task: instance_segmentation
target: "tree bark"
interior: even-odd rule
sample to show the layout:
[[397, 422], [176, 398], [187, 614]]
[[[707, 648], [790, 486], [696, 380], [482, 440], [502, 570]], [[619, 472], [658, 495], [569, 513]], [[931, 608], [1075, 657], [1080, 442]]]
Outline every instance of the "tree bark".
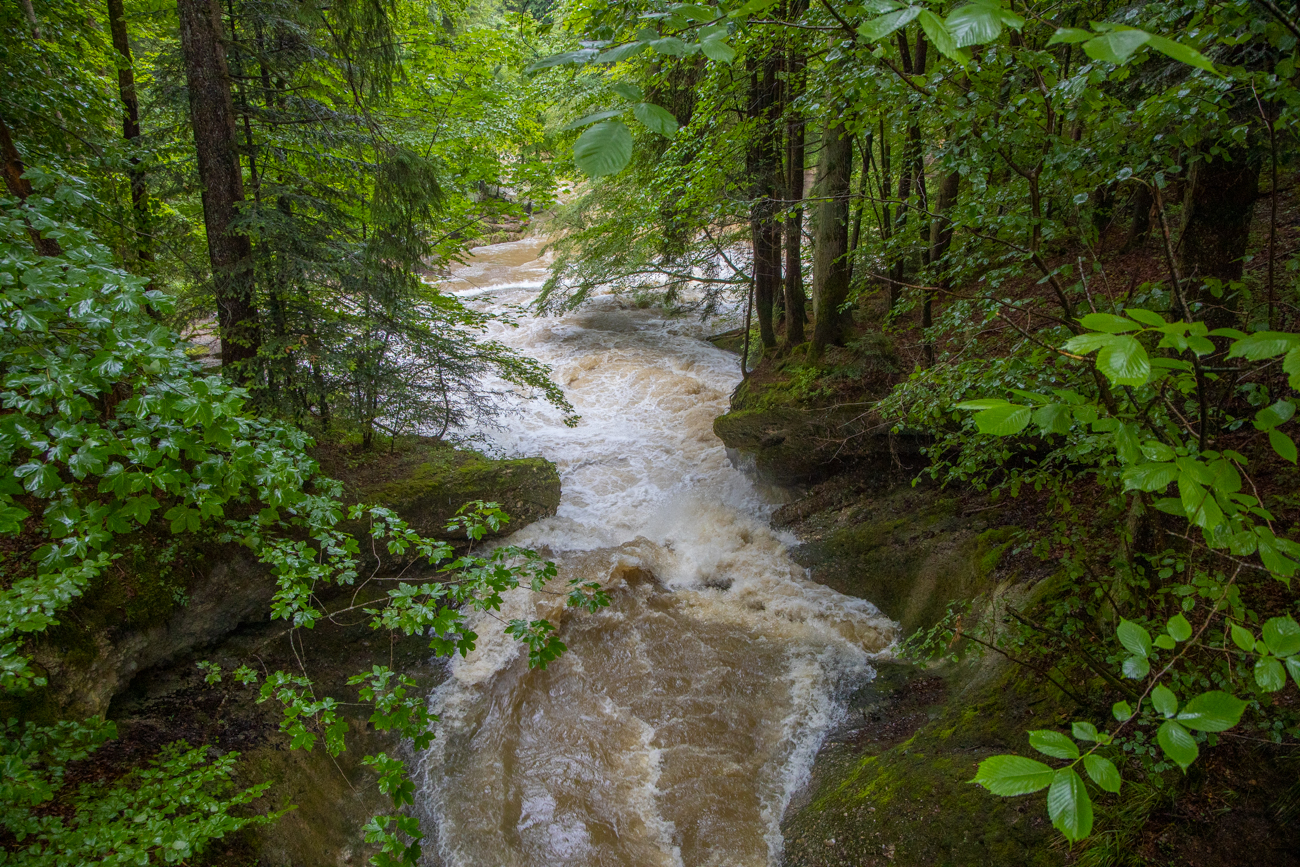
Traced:
[[[1226, 287], [1227, 282], [1241, 280], [1251, 218], [1257, 197], [1261, 160], [1246, 147], [1234, 147], [1222, 156], [1210, 158], [1207, 154], [1192, 164], [1184, 200], [1184, 211], [1180, 247], [1180, 270], [1187, 284], [1188, 302], [1198, 301], [1206, 306], [1204, 318], [1211, 328], [1235, 326], [1239, 311], [1239, 296]], [[1223, 282], [1222, 296], [1216, 299], [1205, 282], [1207, 278]]]
[[813, 300], [815, 321], [811, 351], [815, 358], [826, 346], [842, 342], [847, 317], [839, 310], [849, 293], [848, 243], [853, 151], [852, 141], [841, 121], [825, 128], [818, 170], [815, 230]]
[[[929, 262], [939, 289], [948, 290], [950, 283], [945, 261], [951, 246], [953, 227], [949, 214], [958, 197], [961, 177], [957, 171], [952, 171], [941, 179], [930, 227]], [[922, 327], [927, 329], [933, 326], [933, 305], [936, 289], [927, 289], [923, 308]], [[926, 335], [924, 347], [927, 366], [932, 366], [934, 362], [933, 341]]]
[[[7, 126], [0, 117], [0, 156], [3, 160], [3, 172], [6, 186], [13, 196], [25, 202], [33, 191], [30, 183], [23, 176], [25, 168]], [[45, 256], [60, 256], [63, 250], [56, 240], [43, 237], [36, 228], [32, 227], [29, 221], [27, 231], [38, 254]]]
[[[107, 0], [107, 4], [111, 37], [114, 48], [121, 56], [118, 72], [119, 95], [123, 105], [123, 135], [128, 144], [135, 144], [140, 135], [138, 96], [134, 76], [133, 61], [124, 14], [123, 0]], [[133, 218], [137, 234], [137, 256], [141, 262], [154, 262], [150, 233], [148, 193], [143, 172], [139, 169], [140, 157], [132, 155], [128, 174], [132, 203]]]
[[[804, 176], [806, 123], [800, 114], [792, 108], [787, 123], [787, 196], [790, 202], [795, 203], [785, 221], [785, 271], [786, 345], [792, 347], [805, 342], [806, 299], [802, 276], [802, 237], [803, 209], [801, 204], [804, 194]], [[787, 81], [792, 93], [788, 102], [791, 106], [804, 87], [804, 68], [806, 61], [803, 55], [792, 48], [789, 60]]]
[[751, 208], [751, 228], [755, 292], [755, 311], [759, 324], [761, 341], [765, 349], [777, 346], [773, 320], [773, 305], [781, 280], [781, 228], [777, 220], [777, 195], [784, 184], [780, 183], [781, 158], [778, 108], [777, 55], [769, 51], [762, 59], [758, 68], [751, 69], [750, 117], [757, 121], [747, 157], [747, 171], [750, 178], [753, 201]]
[[253, 294], [251, 242], [247, 235], [231, 229], [244, 198], [242, 171], [237, 151], [235, 120], [226, 55], [222, 39], [221, 12], [217, 0], [177, 0], [181, 40], [202, 195], [206, 235], [212, 268], [224, 367], [230, 369], [238, 380], [247, 382], [253, 378], [252, 364], [259, 351], [260, 332]]
[[[919, 119], [914, 108], [909, 104], [905, 112], [906, 120], [906, 135], [901, 162], [898, 190], [898, 206], [893, 235], [905, 235], [910, 211], [906, 203], [914, 192], [921, 198], [920, 206], [925, 209], [922, 143]], [[926, 66], [928, 45], [922, 31], [918, 28], [914, 52], [910, 51], [903, 30], [898, 30], [897, 39], [904, 70], [910, 75], [923, 74]], [[889, 305], [892, 312], [901, 296], [901, 286], [906, 275], [906, 259], [899, 254], [890, 265], [890, 284]]]
[[1127, 238], [1122, 250], [1127, 252], [1143, 244], [1149, 236], [1151, 227], [1151, 211], [1154, 204], [1154, 200], [1149, 187], [1145, 184], [1137, 184], [1132, 201], [1132, 218]]

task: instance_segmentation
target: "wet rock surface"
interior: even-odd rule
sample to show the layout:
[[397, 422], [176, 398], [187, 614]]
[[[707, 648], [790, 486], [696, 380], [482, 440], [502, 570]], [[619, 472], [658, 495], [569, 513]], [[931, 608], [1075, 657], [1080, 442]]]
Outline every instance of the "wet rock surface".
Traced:
[[[108, 716], [118, 724], [120, 737], [101, 750], [98, 760], [125, 765], [142, 764], [164, 745], [181, 739], [193, 746], [209, 745], [216, 756], [235, 750], [241, 754], [236, 782], [243, 787], [270, 781], [269, 791], [249, 808], [254, 814], [289, 810], [272, 824], [250, 827], [205, 853], [205, 863], [280, 865], [296, 867], [365, 864], [374, 850], [364, 840], [363, 826], [372, 816], [392, 813], [392, 800], [378, 790], [376, 774], [362, 763], [363, 756], [381, 751], [405, 758], [405, 747], [392, 733], [376, 731], [348, 678], [375, 665], [385, 665], [417, 679], [417, 691], [425, 697], [444, 677], [445, 666], [428, 664], [431, 656], [425, 639], [373, 631], [365, 616], [354, 613], [335, 622], [328, 619], [291, 641], [284, 622], [247, 624], [213, 645], [197, 649], [144, 673], [113, 701]], [[263, 674], [279, 670], [312, 677], [317, 695], [340, 698], [340, 713], [348, 720], [347, 751], [333, 758], [319, 742], [311, 751], [289, 749], [289, 737], [281, 731], [282, 707], [274, 698], [259, 704], [258, 685], [242, 686], [228, 676], [218, 685], [207, 684], [199, 661], [215, 662], [228, 672], [243, 663]], [[331, 602], [330, 609], [343, 608], [344, 599]]]
[[465, 536], [447, 532], [446, 524], [465, 503], [477, 500], [497, 502], [511, 519], [501, 530], [507, 534], [556, 513], [561, 497], [560, 477], [554, 464], [542, 458], [492, 459], [429, 437], [401, 438], [392, 449], [366, 453], [339, 446], [320, 447], [315, 455], [326, 473], [344, 483], [344, 502], [381, 504], [394, 510], [419, 533], [436, 538], [458, 541]]

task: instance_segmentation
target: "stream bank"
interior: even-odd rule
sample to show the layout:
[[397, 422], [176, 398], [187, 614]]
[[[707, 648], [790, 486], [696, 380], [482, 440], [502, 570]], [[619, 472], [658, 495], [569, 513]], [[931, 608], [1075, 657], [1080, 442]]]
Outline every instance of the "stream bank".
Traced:
[[[1175, 768], [1145, 779], [1126, 769], [1125, 798], [1096, 793], [1097, 833], [1085, 844], [1070, 848], [1048, 822], [1043, 793], [1017, 798], [995, 798], [970, 782], [981, 759], [998, 753], [1030, 754], [1025, 732], [1038, 728], [1068, 729], [1072, 719], [1106, 723], [1107, 685], [1088, 670], [1055, 671], [1082, 703], [1037, 672], [962, 638], [939, 650], [946, 661], [919, 665], [900, 659], [876, 663], [877, 677], [849, 697], [847, 715], [827, 735], [813, 763], [809, 782], [792, 800], [782, 822], [784, 867], [984, 867], [988, 865], [1210, 865], [1300, 864], [1300, 840], [1294, 820], [1300, 815], [1300, 755], [1246, 739], [1222, 743], [1186, 777]], [[904, 637], [933, 627], [955, 603], [966, 627], [1014, 636], [1022, 626], [999, 613], [1009, 608], [1033, 617], [1072, 590], [1055, 566], [1024, 551], [1020, 530], [1032, 530], [1045, 511], [1031, 494], [1000, 504], [971, 489], [935, 486], [923, 474], [922, 437], [892, 433], [870, 410], [887, 381], [855, 389], [844, 371], [853, 351], [840, 348], [813, 371], [796, 354], [766, 360], [734, 394], [730, 410], [713, 427], [738, 461], [768, 480], [796, 486], [794, 496], [772, 516], [773, 526], [800, 539], [790, 553], [815, 581], [847, 595], [868, 599], [901, 624]]]
[[[123, 580], [96, 583], [64, 616], [75, 628], [54, 626], [33, 654], [53, 685], [28, 697], [21, 707], [0, 708], [9, 715], [41, 720], [69, 715], [104, 715], [118, 726], [119, 737], [99, 749], [80, 771], [89, 779], [110, 779], [150, 761], [164, 745], [181, 739], [192, 746], [209, 745], [214, 756], [239, 751], [237, 785], [272, 782], [270, 790], [249, 808], [255, 814], [293, 808], [273, 824], [249, 827], [207, 849], [201, 864], [309, 867], [366, 863], [374, 848], [365, 843], [363, 826], [373, 816], [392, 812], [392, 800], [376, 788], [377, 775], [360, 760], [378, 750], [402, 755], [400, 740], [371, 726], [346, 679], [379, 663], [414, 678], [417, 692], [425, 696], [443, 680], [445, 667], [429, 663], [428, 639], [374, 631], [360, 610], [337, 623], [326, 619], [292, 642], [285, 622], [269, 620], [275, 582], [270, 572], [241, 546], [204, 541], [179, 544], [171, 536], [130, 539], [123, 544]], [[324, 443], [313, 452], [325, 473], [343, 482], [345, 503], [364, 502], [389, 507], [420, 532], [454, 541], [444, 526], [462, 503], [477, 500], [500, 502], [510, 515], [509, 532], [555, 513], [561, 486], [554, 465], [541, 458], [498, 460], [436, 440], [410, 437], [366, 453], [338, 443]], [[348, 725], [347, 750], [335, 760], [319, 745], [311, 751], [290, 750], [278, 701], [259, 703], [257, 686], [241, 686], [228, 677], [218, 685], [207, 685], [199, 661], [213, 661], [228, 671], [244, 663], [262, 672], [307, 670], [321, 695], [337, 696]], [[323, 600], [327, 611], [365, 602], [342, 587]]]

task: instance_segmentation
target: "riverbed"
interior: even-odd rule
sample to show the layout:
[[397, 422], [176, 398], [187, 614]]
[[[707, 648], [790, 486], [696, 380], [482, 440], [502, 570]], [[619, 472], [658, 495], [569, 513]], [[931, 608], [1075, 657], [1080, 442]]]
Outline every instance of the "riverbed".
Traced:
[[[421, 758], [422, 787], [417, 802], [435, 839], [428, 858], [447, 867], [586, 865], [765, 867], [781, 863], [781, 816], [806, 777], [821, 740], [843, 713], [844, 697], [872, 676], [871, 661], [895, 639], [898, 627], [869, 603], [813, 583], [786, 552], [793, 540], [774, 532], [767, 523], [774, 502], [735, 467], [711, 429], [740, 379], [738, 359], [702, 339], [720, 326], [613, 295], [594, 297], [577, 311], [548, 318], [526, 314], [550, 267], [540, 238], [480, 248], [441, 285], [474, 306], [512, 315], [515, 324], [495, 323], [490, 336], [546, 363], [583, 420], [566, 428], [562, 412], [537, 400], [478, 434], [505, 455], [542, 455], [558, 465], [564, 491], [558, 513], [515, 534], [507, 541], [540, 549], [560, 566], [559, 586], [574, 576], [603, 585], [612, 605], [593, 614], [562, 610], [553, 594], [513, 591], [499, 615], [479, 617], [477, 650], [450, 663], [449, 676], [431, 700], [441, 719], [433, 746]], [[545, 670], [529, 670], [525, 653], [503, 633], [505, 620], [541, 615], [555, 623], [569, 651]]]

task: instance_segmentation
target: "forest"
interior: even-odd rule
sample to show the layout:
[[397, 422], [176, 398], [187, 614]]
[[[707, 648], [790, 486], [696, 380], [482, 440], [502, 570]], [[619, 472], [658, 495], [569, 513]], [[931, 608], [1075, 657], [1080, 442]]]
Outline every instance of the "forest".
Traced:
[[[567, 437], [600, 421], [577, 373], [513, 335], [614, 309], [703, 330], [735, 372], [707, 446], [746, 453], [760, 480], [794, 492], [761, 514], [788, 525], [806, 553], [843, 544], [836, 572], [793, 557], [815, 580], [879, 606], [901, 632], [869, 659], [907, 666], [895, 717], [935, 682], [948, 684], [907, 736], [856, 756], [853, 772], [811, 762], [811, 806], [785, 793], [762, 864], [1179, 864], [1296, 863], [1300, 721], [1300, 494], [1295, 415], [1300, 383], [1300, 199], [1297, 195], [1300, 8], [1267, 0], [1140, 2], [1008, 0], [724, 0], [703, 4], [634, 0], [6, 0], [0, 7], [0, 458], [0, 849], [13, 865], [294, 863], [259, 845], [295, 807], [235, 742], [178, 730], [141, 741], [119, 717], [135, 673], [181, 658], [213, 702], [265, 706], [279, 751], [311, 753], [382, 795], [383, 807], [356, 824], [356, 851], [377, 865], [506, 862], [452, 855], [422, 794], [441, 707], [409, 658], [347, 651], [337, 678], [309, 673], [345, 618], [382, 645], [463, 660], [501, 636], [535, 676], [575, 655], [576, 623], [622, 611], [623, 582], [578, 571], [563, 541], [571, 475], [492, 444], [534, 412]], [[488, 250], [536, 238], [548, 269], [523, 307], [493, 306], [443, 286]], [[873, 551], [893, 545], [926, 560], [962, 533], [979, 534], [972, 579], [893, 577]], [[275, 622], [282, 657], [233, 656], [219, 643], [251, 621]], [[919, 528], [940, 503], [957, 503], [935, 533], [864, 543], [872, 509]], [[959, 818], [960, 835], [901, 823], [903, 794]], [[946, 764], [939, 785], [907, 759], [907, 745]], [[434, 464], [445, 491], [410, 493]], [[539, 519], [541, 529], [516, 544], [505, 533]], [[535, 471], [549, 492], [530, 494], [518, 479]], [[727, 593], [733, 582], [705, 578], [699, 593]], [[641, 863], [626, 855], [562, 863]]]

